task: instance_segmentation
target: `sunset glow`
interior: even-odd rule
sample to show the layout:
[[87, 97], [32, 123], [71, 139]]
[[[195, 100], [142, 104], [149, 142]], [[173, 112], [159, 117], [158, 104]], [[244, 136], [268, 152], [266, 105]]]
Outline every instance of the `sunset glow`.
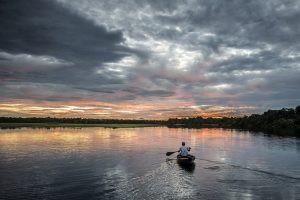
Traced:
[[167, 119], [171, 117], [186, 117], [195, 116], [210, 117], [241, 116], [284, 107], [294, 107], [300, 103], [300, 63], [298, 20], [299, 2], [293, 1], [288, 4], [278, 1], [263, 1], [244, 3], [240, 2], [232, 3], [205, 1], [147, 1], [140, 3], [133, 1], [63, 0], [37, 1], [5, 1], [0, 9], [0, 116], [13, 117], [70, 117], [120, 119]]

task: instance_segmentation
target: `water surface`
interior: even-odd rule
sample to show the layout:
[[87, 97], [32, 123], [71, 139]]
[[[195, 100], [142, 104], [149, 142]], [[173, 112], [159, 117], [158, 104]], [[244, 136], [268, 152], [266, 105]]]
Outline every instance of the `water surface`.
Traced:
[[[111, 129], [107, 128], [77, 128], [33, 129], [28, 128], [5, 130], [0, 130], [0, 199], [147, 199], [180, 199], [184, 198], [193, 199], [300, 199], [300, 140], [295, 138], [283, 138], [235, 130], [213, 129], [171, 129], [163, 127], [147, 128]], [[179, 148], [181, 141], [185, 141], [192, 149], [191, 153], [197, 157], [194, 168], [185, 169], [180, 166], [173, 159], [177, 154], [170, 156], [171, 160], [166, 161], [165, 152], [170, 151], [175, 151]]]

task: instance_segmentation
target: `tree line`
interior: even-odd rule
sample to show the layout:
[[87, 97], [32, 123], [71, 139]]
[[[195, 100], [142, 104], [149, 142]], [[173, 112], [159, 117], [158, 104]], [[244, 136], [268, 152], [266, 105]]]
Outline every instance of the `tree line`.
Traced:
[[283, 108], [280, 110], [269, 110], [261, 114], [253, 114], [249, 116], [239, 117], [208, 118], [204, 118], [200, 116], [191, 118], [171, 118], [167, 120], [147, 120], [141, 119], [137, 120], [117, 119], [100, 119], [78, 118], [58, 118], [46, 117], [42, 118], [38, 117], [31, 117], [27, 118], [17, 117], [0, 117], [0, 123], [51, 123], [74, 124], [152, 124], [165, 125], [169, 127], [173, 127], [192, 128], [215, 127], [226, 128], [234, 128], [250, 130], [255, 131], [262, 131], [272, 133], [293, 135], [300, 136], [300, 105], [295, 108]]
[[99, 119], [79, 118], [62, 118], [42, 117], [29, 117], [25, 118], [21, 117], [0, 117], [0, 123], [54, 123], [75, 124], [161, 124], [164, 122], [160, 120], [136, 120], [116, 119]]
[[282, 134], [286, 134], [300, 136], [300, 105], [295, 108], [283, 108], [280, 110], [269, 110], [261, 114], [253, 114], [249, 116], [239, 117], [208, 118], [197, 117], [191, 118], [171, 118], [166, 122], [169, 127], [181, 127], [192, 128], [211, 127], [234, 128], [244, 129], [248, 130], [257, 131], [262, 131], [270, 133]]

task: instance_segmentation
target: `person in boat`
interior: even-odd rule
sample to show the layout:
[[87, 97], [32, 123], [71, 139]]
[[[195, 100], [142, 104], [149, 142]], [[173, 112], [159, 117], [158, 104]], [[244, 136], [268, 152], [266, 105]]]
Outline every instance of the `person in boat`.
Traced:
[[178, 156], [179, 155], [183, 157], [187, 157], [189, 154], [189, 152], [191, 148], [186, 146], [185, 147], [185, 142], [182, 142], [182, 146], [180, 147], [178, 151], [179, 152]]

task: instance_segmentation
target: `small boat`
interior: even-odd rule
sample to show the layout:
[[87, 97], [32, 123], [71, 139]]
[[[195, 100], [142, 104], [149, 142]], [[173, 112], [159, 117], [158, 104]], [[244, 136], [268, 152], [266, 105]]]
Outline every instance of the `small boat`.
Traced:
[[187, 165], [189, 165], [194, 164], [195, 156], [189, 154], [188, 156], [181, 156], [179, 153], [177, 156], [177, 160], [178, 164]]

